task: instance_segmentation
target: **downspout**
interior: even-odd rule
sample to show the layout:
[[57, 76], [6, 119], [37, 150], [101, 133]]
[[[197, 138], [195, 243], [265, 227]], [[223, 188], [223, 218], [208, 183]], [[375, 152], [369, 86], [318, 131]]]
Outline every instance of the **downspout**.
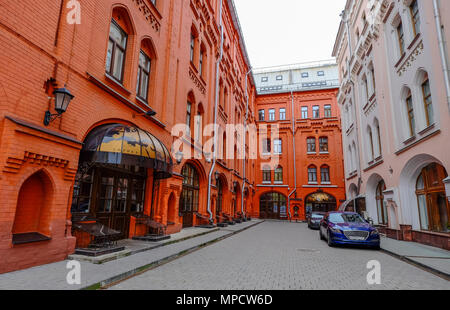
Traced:
[[214, 223], [213, 214], [211, 210], [211, 194], [212, 176], [216, 165], [217, 153], [218, 136], [217, 123], [218, 113], [219, 87], [219, 76], [220, 64], [223, 58], [223, 47], [224, 35], [222, 15], [223, 13], [223, 0], [220, 0], [220, 19], [219, 24], [221, 35], [221, 39], [220, 54], [219, 58], [216, 63], [216, 84], [214, 116], [214, 149], [213, 154], [212, 165], [209, 173], [208, 182], [207, 212], [209, 213], [210, 217], [210, 223], [212, 224]]
[[444, 80], [446, 91], [448, 108], [450, 109], [450, 81], [448, 64], [446, 55], [444, 39], [444, 35], [443, 35], [441, 19], [439, 5], [438, 0], [433, 0], [434, 12], [436, 25], [440, 52], [444, 76]]
[[245, 85], [246, 91], [246, 114], [244, 120], [244, 141], [243, 145], [244, 149], [243, 176], [243, 181], [241, 199], [241, 213], [242, 213], [245, 218], [247, 216], [246, 215], [244, 211], [244, 195], [246, 184], [246, 145], [247, 125], [249, 110], [249, 105], [248, 84], [248, 75], [252, 72], [252, 68], [250, 68], [246, 75]]
[[291, 89], [291, 96], [292, 120], [293, 140], [293, 158], [294, 178], [294, 190], [289, 194], [288, 199], [288, 207], [289, 217], [290, 221], [292, 219], [291, 208], [291, 197], [297, 190], [297, 182], [296, 161], [296, 145], [295, 141], [296, 125], [295, 115], [294, 104], [294, 99], [293, 92]]

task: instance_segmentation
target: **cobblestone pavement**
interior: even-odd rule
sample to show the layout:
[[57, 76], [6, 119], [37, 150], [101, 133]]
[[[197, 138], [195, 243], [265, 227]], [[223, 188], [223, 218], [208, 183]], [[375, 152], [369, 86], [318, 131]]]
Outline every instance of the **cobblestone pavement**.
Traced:
[[[110, 289], [188, 289], [195, 290], [216, 289], [220, 290], [259, 289], [423, 289], [450, 289], [450, 282], [379, 251], [350, 248], [329, 248], [325, 241], [320, 241], [318, 231], [310, 231], [305, 224], [274, 222], [265, 222], [244, 232], [207, 247], [121, 283]], [[369, 270], [366, 266], [371, 259], [381, 262], [381, 285], [368, 285], [366, 280]]]

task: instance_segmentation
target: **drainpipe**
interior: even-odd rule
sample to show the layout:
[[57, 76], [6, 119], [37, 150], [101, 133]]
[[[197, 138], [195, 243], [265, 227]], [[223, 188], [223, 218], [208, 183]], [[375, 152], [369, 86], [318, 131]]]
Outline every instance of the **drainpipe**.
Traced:
[[213, 214], [211, 210], [211, 194], [212, 176], [216, 165], [217, 155], [218, 134], [217, 125], [218, 112], [219, 88], [219, 76], [220, 64], [223, 58], [223, 47], [224, 35], [222, 15], [223, 13], [223, 0], [220, 0], [220, 24], [219, 24], [221, 35], [221, 39], [220, 54], [219, 58], [216, 63], [216, 84], [214, 118], [214, 149], [213, 154], [212, 165], [209, 173], [208, 182], [208, 193], [207, 206], [207, 210], [210, 216], [210, 224], [214, 223]]
[[297, 190], [297, 182], [296, 161], [296, 145], [295, 141], [296, 125], [295, 115], [294, 104], [294, 99], [293, 92], [291, 89], [291, 98], [292, 116], [292, 120], [293, 140], [293, 158], [294, 178], [294, 190], [289, 194], [288, 199], [288, 207], [289, 217], [290, 221], [292, 219], [291, 210], [291, 205], [290, 200], [291, 202], [291, 197]]
[[439, 46], [444, 76], [444, 81], [446, 90], [447, 98], [447, 103], [450, 110], [450, 84], [449, 71], [447, 59], [445, 50], [444, 35], [443, 35], [441, 19], [439, 5], [438, 0], [433, 0], [434, 12], [437, 31]]
[[244, 211], [244, 195], [246, 184], [246, 143], [247, 125], [249, 110], [249, 105], [248, 84], [248, 77], [251, 72], [252, 72], [252, 68], [250, 68], [246, 75], [245, 85], [246, 91], [246, 115], [244, 121], [244, 141], [243, 145], [244, 149], [244, 153], [243, 172], [243, 182], [241, 194], [241, 213], [242, 213], [245, 218], [247, 216], [246, 215]]

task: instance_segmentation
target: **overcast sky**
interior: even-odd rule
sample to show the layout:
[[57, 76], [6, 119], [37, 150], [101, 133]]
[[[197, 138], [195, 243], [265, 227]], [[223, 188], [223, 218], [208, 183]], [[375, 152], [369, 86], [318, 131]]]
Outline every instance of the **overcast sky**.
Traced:
[[256, 68], [330, 59], [340, 21], [340, 15], [345, 5], [345, 0], [234, 0], [244, 35], [247, 49], [252, 66]]

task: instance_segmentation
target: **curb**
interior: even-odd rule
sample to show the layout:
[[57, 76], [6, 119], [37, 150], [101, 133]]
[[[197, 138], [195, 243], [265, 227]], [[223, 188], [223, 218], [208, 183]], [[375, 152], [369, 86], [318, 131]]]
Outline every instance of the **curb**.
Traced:
[[[105, 289], [126, 280], [160, 266], [168, 263], [176, 259], [184, 256], [210, 245], [226, 239], [237, 234], [247, 230], [260, 224], [265, 221], [260, 221], [262, 222], [255, 223], [244, 228], [229, 233], [225, 235], [203, 243], [197, 245], [182, 251], [161, 259], [154, 261], [142, 266], [109, 278], [99, 282], [92, 284], [80, 289], [81, 290], [94, 290]], [[195, 238], [191, 237], [189, 238], [177, 240], [178, 243], [185, 240]], [[205, 233], [200, 234], [205, 236]], [[164, 245], [158, 246], [160, 247]]]
[[447, 273], [434, 268], [414, 260], [406, 256], [401, 255], [391, 251], [381, 248], [381, 251], [387, 254], [396, 258], [412, 265], [418, 268], [431, 273], [444, 279], [448, 281], [450, 281], [450, 274]]

